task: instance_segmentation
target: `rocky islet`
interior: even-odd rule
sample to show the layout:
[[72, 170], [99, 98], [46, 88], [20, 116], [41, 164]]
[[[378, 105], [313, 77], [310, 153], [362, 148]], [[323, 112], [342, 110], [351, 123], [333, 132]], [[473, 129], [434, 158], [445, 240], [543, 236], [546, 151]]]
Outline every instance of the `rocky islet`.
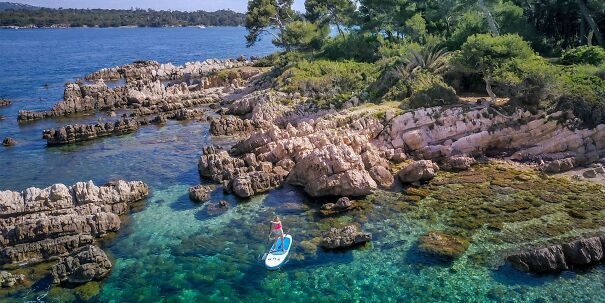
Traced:
[[1, 238], [0, 262], [4, 265], [17, 264], [23, 265], [51, 261], [59, 257], [62, 258], [52, 271], [56, 282], [82, 283], [103, 277], [111, 268], [105, 253], [96, 246], [96, 241], [109, 233], [118, 231], [121, 224], [120, 216], [125, 215], [130, 209], [133, 203], [144, 199], [150, 193], [147, 185], [139, 181], [128, 182], [119, 180], [98, 187], [92, 182], [80, 182], [69, 187], [59, 183], [43, 189], [31, 187], [22, 192], [0, 191], [0, 220]]

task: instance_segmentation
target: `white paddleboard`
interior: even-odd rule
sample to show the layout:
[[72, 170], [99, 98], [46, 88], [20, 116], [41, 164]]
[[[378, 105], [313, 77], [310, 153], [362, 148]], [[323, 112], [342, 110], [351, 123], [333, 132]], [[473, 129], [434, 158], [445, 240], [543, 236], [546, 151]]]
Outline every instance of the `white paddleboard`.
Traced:
[[284, 238], [285, 245], [284, 246], [284, 251], [282, 251], [282, 242], [280, 238], [272, 247], [265, 259], [265, 264], [268, 269], [273, 270], [277, 269], [282, 265], [283, 265], [286, 260], [293, 242], [291, 235], [285, 235]]

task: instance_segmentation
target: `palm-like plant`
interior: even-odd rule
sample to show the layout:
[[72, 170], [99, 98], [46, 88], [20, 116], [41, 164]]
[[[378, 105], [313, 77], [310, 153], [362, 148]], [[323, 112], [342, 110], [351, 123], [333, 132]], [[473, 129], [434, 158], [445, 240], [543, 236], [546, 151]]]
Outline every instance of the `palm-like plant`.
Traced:
[[411, 50], [403, 59], [403, 63], [395, 67], [402, 76], [411, 75], [419, 70], [426, 70], [434, 74], [442, 75], [450, 66], [448, 58], [450, 54], [445, 48], [439, 48], [436, 46], [430, 46], [424, 48], [419, 51]]

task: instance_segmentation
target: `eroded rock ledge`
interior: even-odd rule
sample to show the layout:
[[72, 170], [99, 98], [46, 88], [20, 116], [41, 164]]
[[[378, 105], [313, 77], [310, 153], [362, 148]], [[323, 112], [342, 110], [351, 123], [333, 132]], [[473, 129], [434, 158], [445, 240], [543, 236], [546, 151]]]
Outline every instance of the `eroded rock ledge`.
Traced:
[[43, 189], [35, 188], [29, 188], [22, 192], [6, 191], [0, 191], [0, 265], [15, 264], [29, 264], [47, 261], [76, 252], [78, 248], [95, 244], [96, 239], [103, 237], [107, 234], [119, 230], [121, 223], [120, 216], [125, 214], [130, 208], [132, 203], [144, 199], [150, 193], [147, 185], [139, 181], [128, 182], [120, 180], [111, 182], [102, 186], [96, 186], [92, 181], [86, 182], [79, 182], [69, 187], [62, 184], [56, 184]]
[[286, 181], [291, 184], [302, 186], [310, 196], [364, 196], [380, 187], [389, 188], [394, 178], [394, 165], [410, 158], [417, 160], [401, 167], [397, 177], [405, 184], [431, 180], [440, 169], [451, 171], [467, 170], [477, 161], [471, 156], [496, 156], [504, 159], [542, 164], [546, 171], [559, 171], [594, 162], [605, 155], [605, 125], [599, 125], [593, 129], [580, 129], [568, 126], [560, 119], [564, 114], [559, 112], [548, 115], [541, 113], [534, 114], [520, 109], [507, 116], [485, 107], [471, 108], [465, 106], [422, 108], [398, 115], [388, 110], [380, 115], [371, 106], [338, 111], [320, 111], [306, 109], [299, 100], [288, 106], [280, 100], [290, 97], [268, 91], [262, 97], [256, 91], [226, 105], [226, 115], [212, 121], [211, 128], [213, 134], [251, 133], [248, 138], [239, 142], [229, 151], [212, 152], [205, 150], [198, 167], [202, 176], [221, 182], [230, 190], [237, 184], [237, 195], [246, 197], [263, 192]]
[[597, 263], [605, 259], [604, 251], [605, 247], [605, 237], [601, 236], [582, 239], [560, 245], [554, 245], [538, 249], [511, 255], [507, 259], [514, 267], [522, 271], [540, 273], [561, 271], [570, 269], [576, 266], [580, 266]]

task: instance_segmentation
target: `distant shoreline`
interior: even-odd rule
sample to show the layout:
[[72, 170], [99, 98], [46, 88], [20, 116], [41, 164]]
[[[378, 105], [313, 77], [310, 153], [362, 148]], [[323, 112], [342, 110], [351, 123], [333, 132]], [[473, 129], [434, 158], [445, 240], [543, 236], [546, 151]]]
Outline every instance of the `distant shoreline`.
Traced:
[[23, 27], [17, 26], [0, 26], [0, 30], [20, 30], [35, 29], [39, 30], [46, 29], [117, 29], [122, 28], [126, 29], [143, 28], [196, 28], [203, 29], [221, 27], [231, 27], [235, 28], [244, 26], [240, 25], [236, 26], [231, 25], [207, 26], [202, 25], [200, 26], [128, 26], [110, 27], [92, 26], [94, 27], [86, 26], [44, 26], [46, 27], [28, 26]]

